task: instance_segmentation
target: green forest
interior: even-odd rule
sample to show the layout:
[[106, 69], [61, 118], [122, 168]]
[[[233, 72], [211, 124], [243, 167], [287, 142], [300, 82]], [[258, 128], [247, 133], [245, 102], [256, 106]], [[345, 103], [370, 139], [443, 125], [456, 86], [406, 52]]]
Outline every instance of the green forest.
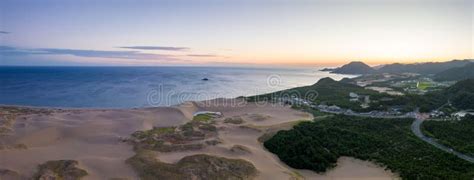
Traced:
[[311, 122], [303, 122], [297, 125], [292, 130], [280, 131], [270, 139], [264, 142], [264, 146], [271, 152], [275, 154], [284, 162], [291, 167], [299, 169], [308, 169], [317, 172], [324, 172], [336, 166], [337, 159], [341, 156], [348, 156], [370, 161], [380, 164], [397, 173], [404, 179], [474, 179], [474, 164], [468, 162], [458, 158], [451, 154], [441, 151], [417, 138], [409, 129], [413, 119], [383, 119], [355, 117], [340, 115], [328, 117], [322, 120]]
[[467, 116], [459, 121], [454, 120], [452, 121], [425, 121], [422, 125], [422, 129], [424, 134], [431, 137], [436, 139], [440, 143], [450, 147], [458, 151], [474, 157], [474, 116]]

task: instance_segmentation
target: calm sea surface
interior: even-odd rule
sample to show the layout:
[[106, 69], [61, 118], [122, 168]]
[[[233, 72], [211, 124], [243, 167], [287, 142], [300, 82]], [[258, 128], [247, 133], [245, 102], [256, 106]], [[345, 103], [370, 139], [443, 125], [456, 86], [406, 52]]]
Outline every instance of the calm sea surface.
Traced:
[[[238, 68], [216, 67], [0, 67], [0, 104], [54, 107], [99, 108], [125, 108], [175, 105], [190, 100], [203, 100], [224, 97], [228, 98], [267, 93], [289, 88], [313, 84], [323, 77], [330, 77], [337, 80], [347, 76], [318, 71], [319, 68]], [[208, 77], [207, 81], [201, 80]]]

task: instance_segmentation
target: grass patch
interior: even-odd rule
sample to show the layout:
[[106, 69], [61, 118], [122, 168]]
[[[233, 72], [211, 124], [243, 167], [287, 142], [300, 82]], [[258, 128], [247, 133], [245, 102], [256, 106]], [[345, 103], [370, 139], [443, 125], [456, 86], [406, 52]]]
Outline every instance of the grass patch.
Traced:
[[27, 179], [23, 177], [17, 172], [12, 170], [6, 169], [0, 169], [0, 179], [13, 180], [18, 180]]
[[256, 176], [257, 172], [256, 168], [252, 164], [247, 161], [239, 159], [231, 159], [201, 154], [199, 155], [186, 156], [175, 164], [164, 163], [156, 159], [154, 152], [146, 150], [137, 150], [137, 154], [125, 161], [137, 172], [141, 179], [145, 180], [166, 179], [207, 179], [211, 180], [230, 179], [252, 179]]
[[216, 145], [214, 144], [206, 144], [205, 141], [206, 139], [213, 138], [217, 135], [217, 128], [213, 125], [213, 121], [211, 116], [207, 115], [202, 116], [198, 115], [196, 119], [178, 127], [155, 127], [152, 129], [144, 131], [137, 131], [133, 133], [128, 141], [132, 143], [137, 148], [141, 149], [145, 149], [163, 152], [181, 151], [192, 150], [197, 150], [202, 148], [206, 145]]
[[150, 130], [144, 131], [137, 131], [132, 134], [132, 137], [139, 139], [144, 139], [151, 136], [157, 136], [174, 133], [176, 128], [174, 127], [154, 127]]
[[198, 122], [206, 123], [210, 123], [211, 122], [213, 118], [212, 115], [208, 114], [199, 114], [193, 117], [193, 121]]
[[64, 179], [71, 180], [78, 180], [89, 174], [86, 171], [77, 167], [78, 163], [77, 161], [73, 160], [58, 160], [56, 161], [48, 161], [45, 163], [39, 165], [38, 168], [38, 172], [34, 175], [34, 179], [56, 179], [60, 180]]
[[417, 88], [421, 90], [425, 90], [433, 86], [434, 85], [430, 82], [418, 82], [417, 87]]
[[237, 124], [241, 124], [245, 121], [240, 117], [228, 117], [230, 118], [225, 118], [224, 121], [224, 123]]

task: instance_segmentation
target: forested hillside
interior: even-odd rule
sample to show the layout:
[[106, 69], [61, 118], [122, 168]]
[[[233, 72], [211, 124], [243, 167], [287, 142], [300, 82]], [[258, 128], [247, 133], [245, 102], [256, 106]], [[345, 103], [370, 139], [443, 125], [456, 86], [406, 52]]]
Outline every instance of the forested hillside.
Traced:
[[467, 79], [472, 78], [470, 79], [474, 78], [474, 63], [471, 63], [467, 65], [462, 67], [460, 67], [452, 68], [442, 72], [438, 73], [434, 76], [434, 80], [441, 81], [458, 81]]
[[474, 116], [468, 116], [463, 119], [459, 121], [427, 121], [422, 124], [422, 127], [424, 134], [436, 139], [441, 143], [458, 151], [469, 155], [474, 157]]
[[349, 156], [364, 160], [372, 161], [384, 165], [389, 169], [399, 174], [404, 179], [461, 179], [472, 180], [474, 177], [474, 164], [468, 162], [458, 158], [451, 154], [441, 151], [417, 138], [410, 132], [410, 125], [413, 119], [381, 119], [352, 117], [340, 115], [313, 122], [304, 122], [287, 131], [281, 131], [263, 144], [269, 151], [275, 153], [284, 162], [293, 168], [304, 169], [309, 169], [318, 172], [324, 172], [333, 167], [340, 156]]

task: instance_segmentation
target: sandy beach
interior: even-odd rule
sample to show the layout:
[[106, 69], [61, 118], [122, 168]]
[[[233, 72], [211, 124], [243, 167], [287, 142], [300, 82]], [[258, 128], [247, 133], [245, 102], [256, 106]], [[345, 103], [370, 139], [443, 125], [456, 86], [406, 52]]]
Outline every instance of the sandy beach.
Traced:
[[[265, 150], [261, 141], [279, 130], [289, 129], [299, 121], [313, 119], [312, 115], [292, 109], [289, 107], [276, 104], [263, 104], [247, 103], [237, 99], [217, 99], [212, 101], [194, 102], [188, 102], [177, 106], [135, 109], [66, 109], [15, 107], [4, 106], [0, 107], [1, 123], [1, 132], [0, 169], [7, 170], [11, 173], [3, 173], [3, 178], [31, 177], [36, 171], [39, 164], [52, 160], [73, 160], [78, 161], [78, 167], [88, 172], [84, 179], [103, 179], [118, 178], [139, 179], [136, 173], [125, 161], [134, 155], [133, 146], [123, 140], [136, 131], [148, 130], [154, 127], [174, 127], [182, 125], [192, 120], [194, 113], [202, 111], [221, 112], [222, 116], [214, 119], [216, 123], [218, 144], [195, 150], [172, 152], [158, 152], [156, 157], [160, 162], [175, 163], [184, 157], [197, 154], [205, 154], [222, 157], [245, 160], [253, 164], [258, 171], [257, 179], [395, 179], [396, 175], [372, 163], [359, 160], [348, 157], [341, 157], [338, 161], [338, 166], [324, 174], [318, 174], [310, 171], [293, 169], [285, 165], [273, 154]], [[12, 176], [12, 171], [18, 174]]]

